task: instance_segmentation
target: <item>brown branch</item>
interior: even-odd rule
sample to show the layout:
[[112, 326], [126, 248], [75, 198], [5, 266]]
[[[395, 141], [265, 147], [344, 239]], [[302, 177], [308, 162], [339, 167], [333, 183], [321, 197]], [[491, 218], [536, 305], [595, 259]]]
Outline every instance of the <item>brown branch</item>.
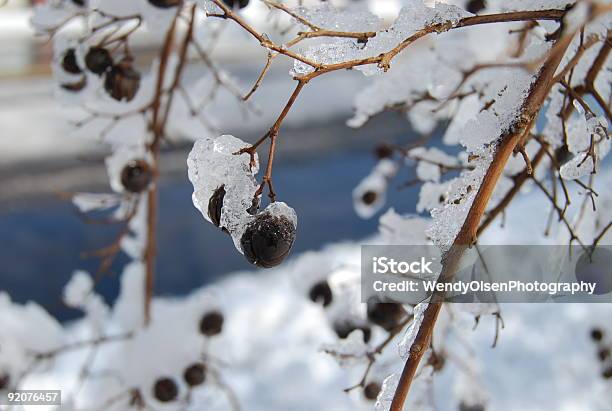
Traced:
[[169, 58], [171, 53], [179, 10], [178, 10], [167, 32], [161, 52], [159, 68], [154, 98], [152, 105], [152, 117], [151, 130], [153, 134], [153, 140], [149, 147], [149, 151], [152, 156], [151, 165], [154, 182], [153, 180], [147, 194], [147, 220], [146, 244], [143, 257], [145, 261], [144, 308], [144, 320], [145, 326], [149, 324], [150, 320], [150, 307], [153, 294], [153, 289], [155, 270], [156, 242], [157, 208], [157, 181], [159, 173], [158, 167], [159, 147], [160, 141], [164, 133], [164, 123], [160, 122], [161, 116], [161, 101], [163, 93], [163, 86]]
[[[538, 74], [521, 108], [521, 114], [512, 125], [507, 133], [503, 135], [467, 215], [462, 227], [456, 237], [450, 250], [444, 254], [443, 267], [438, 281], [447, 282], [454, 274], [465, 249], [475, 241], [482, 216], [506, 164], [515, 147], [530, 129], [546, 98], [553, 84], [552, 80], [564, 54], [571, 41], [573, 34], [561, 38], [553, 48], [554, 52], [549, 54]], [[423, 315], [423, 320], [412, 345], [398, 384], [391, 406], [390, 411], [401, 411], [407, 396], [413, 379], [420, 361], [429, 345], [435, 324], [442, 306], [443, 293], [433, 294], [431, 300]]]

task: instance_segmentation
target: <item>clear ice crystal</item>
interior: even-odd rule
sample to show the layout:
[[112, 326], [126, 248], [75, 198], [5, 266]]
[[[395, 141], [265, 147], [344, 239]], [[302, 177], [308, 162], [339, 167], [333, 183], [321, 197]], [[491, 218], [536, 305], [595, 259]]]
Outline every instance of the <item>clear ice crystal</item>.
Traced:
[[196, 141], [187, 161], [189, 178], [194, 187], [193, 200], [194, 205], [202, 214], [207, 221], [212, 222], [208, 214], [208, 208], [209, 202], [216, 190], [223, 186], [225, 191], [221, 215], [220, 226], [226, 228], [232, 235], [236, 248], [240, 251], [240, 237], [234, 234], [240, 232], [253, 217], [247, 210], [252, 207], [258, 185], [254, 177], [258, 170], [258, 160], [255, 153], [254, 164], [250, 164], [251, 158], [248, 153], [234, 154], [243, 149], [249, 147], [249, 144], [231, 135], [223, 135], [216, 138], [203, 138]]

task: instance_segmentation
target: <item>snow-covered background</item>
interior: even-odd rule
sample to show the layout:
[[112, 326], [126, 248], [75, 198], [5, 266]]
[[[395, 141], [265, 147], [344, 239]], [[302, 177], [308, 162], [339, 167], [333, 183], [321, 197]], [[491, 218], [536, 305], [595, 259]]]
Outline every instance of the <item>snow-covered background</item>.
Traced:
[[[342, 391], [360, 380], [365, 364], [358, 361], [342, 368], [326, 349], [366, 350], [354, 332], [349, 338], [350, 347], [340, 346], [333, 325], [346, 309], [336, 301], [326, 309], [308, 299], [308, 290], [314, 281], [328, 275], [334, 292], [359, 275], [359, 246], [388, 240], [388, 228], [379, 231], [377, 218], [384, 214], [389, 221], [402, 221], [399, 215], [415, 211], [419, 189], [389, 186], [386, 204], [365, 222], [352, 211], [352, 190], [376, 164], [371, 151], [380, 140], [405, 144], [416, 136], [403, 117], [386, 113], [354, 132], [343, 125], [353, 115], [354, 96], [369, 83], [360, 73], [350, 72], [317, 79], [304, 93], [284, 125], [275, 177], [276, 188], [301, 217], [298, 239], [290, 260], [280, 267], [266, 271], [250, 269], [228, 241], [220, 241], [218, 231], [206, 224], [192, 206], [185, 162], [189, 146], [179, 144], [163, 152], [158, 276], [151, 325], [126, 342], [71, 349], [33, 364], [35, 371], [24, 378], [23, 389], [63, 389], [65, 398], [79, 390], [79, 404], [65, 403], [63, 409], [95, 409], [133, 386], [141, 388], [144, 402], [152, 409], [225, 409], [236, 400], [244, 410], [337, 410], [372, 409], [375, 402], [365, 399], [362, 390]], [[72, 137], [52, 94], [53, 84], [41, 64], [31, 64], [31, 54], [45, 54], [44, 48], [29, 41], [28, 13], [18, 9], [0, 10], [0, 36], [20, 46], [1, 50], [1, 54], [19, 57], [5, 60], [0, 79], [0, 244], [0, 353], [3, 359], [0, 370], [21, 371], [26, 353], [49, 351], [93, 338], [102, 330], [109, 335], [120, 335], [141, 322], [141, 267], [131, 265], [121, 274], [102, 278], [93, 289], [88, 274], [72, 275], [75, 268], [95, 272], [95, 263], [81, 259], [81, 253], [105, 244], [115, 234], [112, 228], [84, 225], [57, 192], [109, 189], [102, 158], [106, 153], [97, 142]], [[418, 395], [431, 397], [436, 410], [457, 410], [457, 401], [476, 396], [491, 410], [610, 410], [610, 381], [602, 379], [597, 349], [590, 336], [593, 326], [609, 330], [609, 305], [520, 305], [501, 306], [504, 323], [496, 348], [491, 348], [496, 328], [495, 318], [487, 316], [475, 327], [467, 306], [449, 306], [443, 314], [434, 341], [442, 340], [448, 363], [428, 387], [426, 376], [416, 382], [407, 409], [426, 409]], [[270, 124], [290, 92], [289, 63], [275, 67], [254, 99], [261, 114], [245, 116], [228, 95], [217, 102], [210, 113], [219, 128], [253, 142]], [[566, 241], [561, 231], [543, 237], [548, 213], [541, 194], [531, 190], [511, 205], [502, 228], [496, 221], [480, 240], [484, 243], [513, 244]], [[266, 53], [247, 43], [244, 33], [234, 30], [233, 52], [216, 56], [246, 89], [259, 70]], [[401, 335], [381, 354], [368, 379], [379, 384], [402, 365], [397, 347]], [[178, 380], [180, 403], [162, 405], [154, 399], [150, 387], [162, 375]], [[197, 358], [210, 366], [209, 383], [190, 391], [182, 381], [182, 371]], [[201, 314], [217, 308], [225, 314], [223, 333], [205, 338], [197, 332]], [[605, 163], [596, 185], [604, 208], [610, 204], [611, 168]], [[74, 367], [88, 362], [92, 378], [83, 386]], [[382, 0], [372, 7], [384, 16], [397, 2]], [[374, 327], [370, 347], [386, 338], [382, 329]], [[128, 409], [128, 397], [119, 398], [115, 409]], [[360, 112], [352, 121], [364, 121], [371, 112]], [[361, 107], [367, 106], [368, 91], [361, 95]], [[84, 310], [85, 320], [74, 320]], [[364, 317], [363, 306], [354, 315]]]

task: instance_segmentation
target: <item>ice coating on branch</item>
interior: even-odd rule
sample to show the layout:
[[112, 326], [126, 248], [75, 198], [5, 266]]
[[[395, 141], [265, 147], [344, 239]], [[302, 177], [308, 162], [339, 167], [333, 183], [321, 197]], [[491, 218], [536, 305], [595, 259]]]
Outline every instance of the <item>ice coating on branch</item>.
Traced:
[[78, 270], [74, 272], [71, 278], [64, 288], [63, 299], [64, 303], [70, 307], [79, 307], [83, 305], [89, 295], [92, 291], [94, 286], [92, 277], [85, 271]]
[[[424, 318], [424, 314], [429, 305], [429, 302], [422, 302], [414, 307], [414, 311], [413, 314], [414, 318], [410, 325], [406, 330], [401, 340], [398, 345], [399, 354], [402, 359], [407, 359], [410, 353], [410, 349], [414, 343]], [[425, 349], [428, 347], [421, 347], [421, 349]]]
[[339, 10], [328, 3], [324, 3], [311, 8], [303, 7], [295, 8], [293, 12], [319, 28], [333, 31], [354, 32], [376, 31], [380, 29], [382, 22], [380, 18], [365, 10], [362, 10], [352, 7], [345, 10]]
[[427, 233], [432, 239], [436, 245], [440, 246], [444, 250], [448, 249], [452, 244], [457, 234], [461, 228], [471, 206], [479, 187], [492, 159], [493, 148], [483, 148], [483, 149], [477, 153], [477, 159], [471, 164], [474, 168], [470, 170], [464, 170], [459, 177], [452, 179], [448, 181], [448, 197], [442, 206], [431, 211], [433, 222]]
[[395, 391], [398, 385], [399, 381], [399, 374], [393, 373], [384, 379], [382, 384], [381, 389], [376, 401], [375, 406], [375, 411], [388, 411], [392, 401], [394, 397]]
[[258, 170], [258, 163], [257, 154], [254, 155], [254, 164], [251, 164], [251, 158], [247, 152], [239, 155], [234, 154], [242, 149], [250, 147], [249, 144], [231, 135], [223, 135], [216, 138], [203, 138], [196, 141], [188, 157], [189, 178], [194, 187], [193, 200], [194, 206], [201, 212], [205, 219], [212, 223], [213, 221], [209, 215], [209, 206], [212, 196], [222, 187], [225, 192], [222, 203], [220, 219], [220, 227], [226, 228], [232, 235], [236, 247], [241, 251], [239, 234], [243, 232], [245, 225], [254, 217], [247, 210], [252, 207], [258, 185], [254, 177]]
[[[456, 6], [438, 3], [433, 7], [427, 7], [422, 0], [409, 0], [407, 4], [400, 12], [398, 17], [392, 26], [385, 30], [378, 31], [375, 37], [370, 38], [365, 44], [360, 44], [356, 39], [338, 39], [311, 46], [301, 53], [306, 58], [319, 64], [335, 64], [351, 60], [374, 57], [391, 50], [402, 41], [422, 29], [428, 26], [447, 23], [448, 27], [441, 27], [442, 32], [453, 26], [463, 17], [470, 16], [468, 12]], [[365, 31], [353, 22], [363, 21], [367, 24], [366, 31], [371, 27], [376, 27], [376, 21], [371, 17], [361, 14], [354, 16], [343, 13], [333, 14], [329, 17], [323, 17], [315, 11], [314, 16], [323, 23], [342, 28], [354, 28]], [[307, 64], [296, 60], [291, 75], [302, 75], [312, 72], [313, 68]], [[376, 74], [382, 70], [375, 65], [365, 65], [356, 67], [366, 75]]]
[[576, 103], [576, 109], [579, 114], [574, 116], [568, 121], [567, 132], [567, 140], [568, 150], [575, 155], [574, 157], [561, 166], [560, 173], [561, 177], [567, 180], [573, 180], [597, 172], [600, 162], [610, 153], [611, 143], [607, 133], [607, 120], [603, 117], [597, 117], [590, 113], [585, 113], [583, 109]]

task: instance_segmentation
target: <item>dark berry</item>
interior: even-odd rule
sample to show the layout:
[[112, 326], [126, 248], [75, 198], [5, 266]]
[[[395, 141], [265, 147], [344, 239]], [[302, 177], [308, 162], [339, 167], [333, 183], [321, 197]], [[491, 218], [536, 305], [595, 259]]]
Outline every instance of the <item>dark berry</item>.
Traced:
[[596, 248], [591, 252], [585, 252], [579, 257], [575, 267], [575, 277], [580, 282], [591, 283], [595, 283], [594, 294], [599, 295], [607, 294], [612, 292], [612, 277], [609, 270], [612, 265], [612, 251], [604, 248]]
[[228, 7], [232, 8], [237, 7], [241, 9], [244, 8], [249, 5], [249, 0], [223, 0], [223, 1]]
[[601, 362], [603, 362], [610, 358], [610, 349], [606, 348], [602, 348], [598, 353], [598, 356]]
[[113, 64], [113, 60], [108, 50], [100, 47], [91, 47], [85, 57], [85, 63], [87, 68], [92, 72], [96, 74], [100, 75], [107, 71]]
[[62, 62], [62, 68], [67, 72], [73, 74], [79, 74], [83, 71], [79, 66], [76, 59], [75, 49], [72, 48], [67, 50], [63, 57]]
[[201, 384], [205, 381], [206, 377], [206, 370], [205, 365], [200, 363], [196, 363], [186, 368], [183, 375], [186, 382], [189, 386], [196, 386]]
[[182, 2], [182, 0], [148, 0], [150, 4], [156, 7], [163, 8], [169, 8], [179, 6]]
[[377, 200], [378, 196], [376, 192], [372, 191], [368, 191], [363, 194], [361, 198], [362, 202], [366, 205], [370, 205], [374, 203]]
[[376, 400], [381, 389], [381, 385], [376, 382], [370, 382], [364, 387], [363, 392], [366, 399], [371, 400]]
[[482, 10], [486, 7], [485, 1], [483, 0], [470, 0], [467, 5], [466, 8], [470, 13], [476, 14]]
[[134, 98], [139, 89], [141, 76], [132, 66], [128, 60], [125, 60], [121, 63], [112, 67], [110, 71], [106, 73], [105, 82], [105, 88], [112, 98], [119, 101], [123, 100], [130, 101]]
[[253, 221], [248, 225], [241, 239], [241, 247], [247, 260], [251, 263], [260, 267], [269, 268], [279, 265], [290, 252], [296, 236], [296, 232], [294, 224], [285, 216], [275, 216], [270, 213], [264, 212], [257, 215]]
[[72, 3], [80, 7], [86, 6], [85, 5], [85, 0], [72, 0]]
[[401, 304], [395, 303], [389, 303], [380, 301], [377, 297], [371, 297], [367, 302], [367, 315], [369, 320], [373, 323], [382, 327], [388, 331], [390, 331], [396, 327], [405, 315], [405, 311]]
[[217, 311], [213, 311], [205, 314], [202, 318], [200, 322], [200, 332], [204, 335], [209, 337], [221, 333], [223, 325], [224, 319], [223, 315]]
[[473, 404], [469, 405], [462, 401], [459, 405], [459, 411], [485, 411], [485, 407], [483, 405], [479, 404]]
[[121, 175], [121, 183], [126, 190], [133, 193], [140, 193], [147, 189], [152, 180], [152, 172], [151, 168], [145, 160], [131, 160], [123, 169]]
[[172, 379], [168, 378], [160, 378], [155, 382], [154, 389], [154, 394], [155, 398], [161, 402], [168, 402], [172, 401], [176, 399], [178, 395], [178, 388], [176, 384]]
[[224, 184], [215, 190], [209, 201], [208, 208], [208, 215], [212, 222], [215, 226], [219, 227], [220, 223], [224, 197], [226, 193]]
[[0, 374], [0, 390], [2, 390], [8, 388], [10, 382], [10, 378], [9, 374], [5, 373], [1, 373], [3, 374]]
[[347, 338], [350, 333], [358, 329], [363, 332], [363, 339], [365, 343], [369, 342], [371, 335], [371, 330], [368, 326], [362, 325], [358, 325], [350, 321], [341, 321], [334, 324], [334, 330], [339, 338], [343, 339]]
[[606, 379], [612, 379], [612, 366], [610, 366], [605, 369], [604, 369], [602, 373], [602, 377]]
[[599, 342], [600, 341], [603, 339], [603, 332], [601, 329], [597, 328], [593, 328], [591, 331], [591, 336], [592, 340]]
[[65, 91], [76, 92], [80, 91], [85, 87], [87, 83], [86, 78], [85, 76], [82, 76], [81, 80], [78, 81], [73, 83], [65, 83], [61, 84], [62, 89], [67, 90]]
[[393, 154], [393, 149], [390, 145], [386, 144], [383, 143], [376, 146], [374, 152], [376, 158], [379, 159], [383, 159], [391, 157]]
[[309, 296], [312, 301], [316, 303], [322, 303], [324, 307], [328, 306], [332, 301], [332, 291], [327, 281], [323, 280], [313, 285], [309, 292]]

